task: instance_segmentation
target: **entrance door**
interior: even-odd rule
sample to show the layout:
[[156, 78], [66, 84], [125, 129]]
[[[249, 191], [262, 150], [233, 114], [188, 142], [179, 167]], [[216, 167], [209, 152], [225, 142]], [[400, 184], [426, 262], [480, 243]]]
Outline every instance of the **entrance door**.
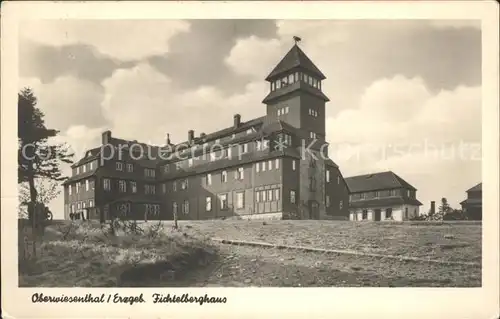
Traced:
[[310, 204], [310, 215], [311, 219], [319, 219], [319, 206], [317, 202], [315, 201], [311, 201]]
[[380, 221], [381, 219], [381, 209], [375, 209], [374, 214], [375, 212], [374, 216], [374, 220], [376, 221]]

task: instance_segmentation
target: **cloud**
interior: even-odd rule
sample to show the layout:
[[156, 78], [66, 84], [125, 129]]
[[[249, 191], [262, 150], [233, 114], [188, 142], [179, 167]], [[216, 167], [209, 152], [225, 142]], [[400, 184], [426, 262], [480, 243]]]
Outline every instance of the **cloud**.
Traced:
[[31, 87], [38, 100], [38, 106], [45, 114], [45, 120], [48, 127], [54, 128], [63, 131], [74, 125], [85, 125], [91, 127], [101, 126], [105, 124], [100, 105], [104, 97], [102, 88], [97, 84], [71, 76], [58, 77], [54, 82], [44, 84], [37, 78], [22, 78], [19, 82], [19, 89], [26, 87]]
[[271, 72], [274, 65], [276, 65], [282, 55], [283, 48], [281, 43], [275, 39], [262, 39], [255, 36], [250, 36], [250, 37], [237, 41], [233, 47], [225, 60], [226, 64], [232, 68], [237, 74], [250, 75], [257, 79], [263, 79], [267, 74]]
[[79, 44], [87, 44], [95, 47], [102, 53], [120, 60], [139, 60], [152, 55], [165, 53], [169, 51], [169, 40], [176, 34], [189, 31], [189, 23], [181, 20], [144, 20], [140, 21], [132, 20], [62, 20], [35, 20], [23, 22], [19, 29], [20, 37], [51, 46], [63, 46]]
[[481, 20], [477, 19], [459, 20], [447, 19], [444, 19], [440, 20], [428, 20], [429, 24], [433, 27], [440, 29], [449, 29], [447, 28], [455, 29], [468, 28], [481, 29]]
[[364, 93], [359, 99], [359, 104], [357, 108], [342, 111], [336, 116], [327, 118], [327, 139], [331, 142], [330, 155], [340, 166], [344, 176], [391, 170], [419, 189], [418, 198], [427, 205], [432, 200], [439, 201], [441, 197], [447, 197], [453, 205], [457, 206], [464, 196], [464, 190], [479, 182], [481, 171], [481, 87], [470, 87], [460, 86], [452, 90], [445, 90], [432, 94], [420, 77], [408, 78], [399, 75], [394, 77], [377, 80], [365, 89]]
[[102, 83], [105, 90], [105, 98], [102, 104], [104, 115], [110, 124], [113, 135], [161, 145], [167, 132], [171, 134], [172, 141], [176, 143], [185, 141], [187, 137], [187, 131], [192, 128], [197, 135], [202, 132], [209, 133], [232, 125], [232, 113], [241, 113], [243, 121], [265, 114], [265, 106], [260, 103], [268, 87], [263, 83], [249, 83], [244, 93], [225, 94], [217, 88], [210, 86], [203, 86], [192, 90], [182, 91], [176, 89], [172, 80], [145, 62], [131, 69], [115, 71], [112, 76]]

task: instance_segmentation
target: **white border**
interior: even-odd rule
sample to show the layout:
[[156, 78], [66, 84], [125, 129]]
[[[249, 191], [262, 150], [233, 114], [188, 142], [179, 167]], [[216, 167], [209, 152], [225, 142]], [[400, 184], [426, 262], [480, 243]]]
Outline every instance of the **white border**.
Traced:
[[[498, 318], [499, 212], [499, 167], [498, 54], [498, 5], [495, 1], [369, 2], [236, 2], [171, 2], [127, 2], [56, 3], [42, 2], [2, 2], [1, 103], [1, 142], [2, 148], [1, 161], [2, 255], [2, 308], [6, 317], [118, 317], [213, 317], [217, 318], [290, 317], [376, 317], [455, 318]], [[17, 249], [17, 187], [16, 134], [17, 64], [17, 23], [22, 19], [52, 19], [57, 18], [84, 19], [169, 19], [228, 18], [332, 19], [482, 19], [482, 27], [483, 151], [483, 203], [484, 207], [483, 236], [483, 288], [456, 288], [237, 288], [91, 289], [43, 289], [17, 288], [18, 276], [16, 259]], [[228, 303], [220, 305], [172, 304], [139, 304], [135, 306], [107, 304], [103, 305], [81, 304], [31, 304], [31, 293], [43, 291], [48, 294], [105, 293], [137, 294], [143, 291], [146, 296], [153, 292], [203, 294], [228, 297]]]

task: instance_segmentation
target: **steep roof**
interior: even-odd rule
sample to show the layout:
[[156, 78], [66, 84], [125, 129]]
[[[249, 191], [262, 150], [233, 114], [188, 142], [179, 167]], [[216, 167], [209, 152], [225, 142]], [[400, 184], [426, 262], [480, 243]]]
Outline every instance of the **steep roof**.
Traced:
[[308, 71], [319, 77], [321, 81], [326, 78], [325, 76], [315, 65], [299, 47], [296, 43], [271, 72], [267, 77], [266, 80], [269, 81], [283, 73], [298, 68]]
[[399, 188], [403, 187], [404, 188], [412, 190], [416, 190], [413, 186], [391, 171], [383, 172], [362, 175], [345, 178], [347, 184], [349, 189], [352, 193], [361, 192], [380, 190]]
[[482, 182], [478, 184], [466, 191], [467, 192], [482, 191]]

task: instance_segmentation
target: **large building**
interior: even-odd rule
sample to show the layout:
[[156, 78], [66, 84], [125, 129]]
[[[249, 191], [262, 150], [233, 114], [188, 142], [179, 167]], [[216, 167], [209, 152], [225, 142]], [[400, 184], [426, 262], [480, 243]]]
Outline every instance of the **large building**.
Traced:
[[416, 190], [413, 186], [391, 171], [349, 177], [345, 179], [350, 191], [349, 205], [350, 211], [350, 220], [366, 220], [377, 221], [390, 220], [403, 221], [419, 215], [419, 207], [423, 204], [416, 199]]
[[109, 131], [103, 133], [101, 147], [88, 151], [86, 156], [73, 166], [73, 175], [65, 183], [65, 217], [83, 214], [86, 218], [106, 220], [118, 215], [133, 219], [171, 219], [175, 212], [179, 219], [206, 219], [240, 217], [244, 218], [311, 219], [347, 219], [349, 215], [348, 198], [348, 188], [337, 165], [328, 156], [328, 144], [325, 138], [325, 105], [329, 100], [322, 90], [322, 81], [326, 78], [296, 43], [265, 79], [269, 84], [269, 92], [262, 102], [265, 106], [265, 116], [245, 121], [237, 114], [232, 117], [232, 125], [216, 132], [196, 136], [194, 130], [188, 130], [187, 141], [173, 144], [168, 137], [164, 146], [160, 147], [114, 138]]
[[477, 220], [482, 220], [482, 183], [480, 183], [466, 191], [468, 197], [463, 201], [460, 204], [464, 213], [465, 213], [468, 219]]

